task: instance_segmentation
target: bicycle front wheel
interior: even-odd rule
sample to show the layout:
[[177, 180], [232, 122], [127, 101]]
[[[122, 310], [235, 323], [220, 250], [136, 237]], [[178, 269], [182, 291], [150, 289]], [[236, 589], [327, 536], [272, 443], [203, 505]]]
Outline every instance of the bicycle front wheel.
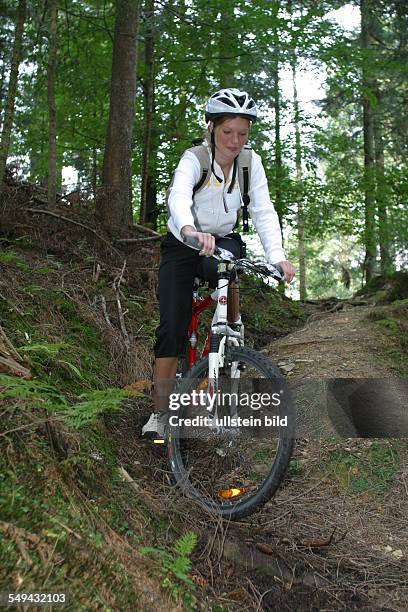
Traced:
[[264, 505], [274, 494], [282, 481], [293, 451], [294, 435], [294, 415], [291, 400], [282, 375], [269, 359], [248, 348], [234, 347], [226, 350], [224, 366], [221, 370], [219, 380], [208, 379], [208, 357], [196, 364], [180, 382], [171, 404], [168, 449], [169, 466], [175, 481], [185, 495], [196, 500], [208, 511], [235, 520], [251, 514]]

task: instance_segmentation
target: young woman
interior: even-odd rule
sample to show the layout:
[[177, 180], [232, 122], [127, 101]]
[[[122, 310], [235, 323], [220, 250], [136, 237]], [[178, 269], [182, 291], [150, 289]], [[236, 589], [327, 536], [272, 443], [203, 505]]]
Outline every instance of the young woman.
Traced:
[[[168, 199], [169, 214], [168, 232], [162, 244], [158, 291], [160, 308], [160, 323], [156, 331], [154, 382], [154, 396], [155, 410], [142, 430], [143, 435], [155, 437], [164, 435], [168, 398], [173, 386], [177, 368], [178, 357], [186, 354], [188, 327], [191, 316], [193, 283], [195, 276], [204, 276], [214, 287], [216, 275], [216, 261], [208, 258], [212, 255], [216, 244], [231, 251], [237, 256], [241, 255], [241, 240], [239, 235], [232, 233], [242, 201], [238, 179], [231, 188], [237, 158], [248, 139], [251, 124], [257, 120], [257, 106], [246, 92], [235, 89], [221, 89], [208, 100], [205, 110], [205, 116], [208, 128], [208, 136], [205, 142], [211, 161], [211, 177], [202, 190], [195, 192], [195, 187], [200, 181], [202, 170], [198, 157], [191, 151], [186, 151], [178, 164]], [[291, 282], [295, 273], [293, 266], [286, 259], [282, 247], [281, 230], [277, 214], [270, 199], [265, 172], [259, 155], [251, 151], [252, 156], [249, 194], [250, 198], [249, 211], [255, 228], [261, 240], [267, 260], [274, 264], [279, 263], [282, 268], [287, 282]], [[184, 244], [182, 239], [188, 236], [194, 236], [201, 245], [201, 251], [194, 250]]]

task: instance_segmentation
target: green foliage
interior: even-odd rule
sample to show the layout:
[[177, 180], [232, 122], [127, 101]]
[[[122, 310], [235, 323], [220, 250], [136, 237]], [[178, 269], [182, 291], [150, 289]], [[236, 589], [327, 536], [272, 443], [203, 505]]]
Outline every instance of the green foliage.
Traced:
[[242, 315], [248, 339], [251, 338], [255, 348], [261, 348], [274, 337], [297, 326], [303, 319], [305, 315], [301, 304], [282, 297], [275, 287], [268, 285], [253, 277], [246, 275], [241, 278], [241, 286], [240, 290]]
[[398, 328], [398, 321], [395, 321], [397, 320], [390, 318], [392, 319], [381, 319], [377, 321], [378, 324], [389, 330], [393, 332], [396, 332]]
[[[259, 104], [262, 120], [252, 127], [251, 142], [264, 159], [272, 199], [276, 204], [285, 226], [297, 227], [297, 205], [303, 203], [307, 244], [319, 238], [324, 261], [326, 243], [333, 236], [353, 236], [355, 242], [354, 256], [362, 265], [367, 237], [365, 227], [365, 196], [371, 192], [376, 198], [377, 213], [381, 202], [386, 202], [386, 221], [376, 218], [373, 238], [378, 245], [382, 225], [391, 237], [387, 248], [392, 261], [405, 256], [408, 232], [408, 218], [404, 211], [408, 193], [405, 103], [407, 42], [405, 13], [397, 3], [372, 3], [371, 35], [369, 48], [361, 49], [358, 29], [347, 31], [333, 20], [333, 11], [342, 4], [320, 0], [300, 7], [299, 3], [236, 0], [232, 14], [221, 0], [197, 0], [187, 3], [158, 3], [152, 19], [146, 16], [143, 2], [139, 36], [138, 83], [135, 114], [133, 160], [134, 211], [137, 215], [141, 182], [140, 171], [144, 145], [146, 77], [145, 39], [151, 25], [155, 32], [155, 92], [149, 177], [157, 192], [156, 210], [160, 229], [165, 229], [166, 217], [163, 194], [181, 154], [203, 130], [203, 106], [210, 93], [224, 85], [249, 89]], [[58, 168], [73, 166], [78, 174], [78, 186], [88, 195], [101, 178], [109, 97], [115, 4], [89, 0], [59, 10], [56, 91], [58, 138]], [[48, 129], [47, 84], [48, 23], [37, 4], [29, 9], [25, 32], [25, 70], [21, 70], [11, 151], [25, 177], [43, 183], [47, 173], [47, 133]], [[316, 68], [324, 76], [324, 98], [312, 109], [306, 107], [300, 94], [300, 111], [295, 116], [293, 100], [281, 77], [295, 66], [299, 80], [306, 72], [313, 80]], [[383, 137], [384, 167], [378, 164], [369, 181], [364, 173], [363, 100], [369, 101]], [[318, 285], [324, 283], [323, 294], [339, 291], [338, 296], [345, 296], [336, 280], [337, 266], [327, 268], [326, 280], [314, 257], [307, 257], [311, 294], [317, 296]], [[5, 75], [9, 66], [14, 13], [8, 5], [0, 32]], [[296, 174], [295, 153], [301, 156], [301, 178]], [[300, 129], [300, 152], [295, 144], [294, 124]], [[48, 265], [36, 271], [47, 276]], [[371, 77], [362, 82], [363, 68]], [[0, 98], [5, 99], [6, 76]]]
[[[0, 398], [15, 399], [21, 401], [27, 401], [32, 408], [42, 408], [54, 411], [59, 411], [68, 406], [67, 401], [57, 388], [40, 380], [27, 380], [17, 377], [0, 374]], [[8, 404], [10, 410], [14, 409], [14, 404]]]
[[289, 464], [288, 473], [290, 475], [296, 477], [296, 476], [300, 476], [304, 473], [304, 469], [301, 463], [298, 459], [294, 458], [292, 458]]
[[30, 270], [25, 261], [19, 258], [18, 254], [12, 251], [5, 251], [0, 253], [0, 263], [7, 264], [13, 264], [19, 269], [24, 272], [29, 272]]
[[[307, 266], [306, 273], [308, 298], [326, 298], [334, 296], [341, 298], [349, 298], [361, 287], [362, 273], [361, 263], [364, 257], [356, 239], [352, 237], [340, 236], [327, 233], [325, 237], [307, 240], [305, 247], [306, 261], [311, 263]], [[297, 244], [291, 240], [287, 248], [289, 258], [295, 260], [297, 251]], [[297, 288], [299, 280], [296, 276], [292, 287]], [[346, 286], [349, 281], [349, 287]]]
[[[408, 299], [403, 300], [397, 300], [388, 305], [377, 307], [369, 313], [368, 317], [379, 325], [379, 327], [392, 341], [390, 348], [386, 349], [385, 354], [378, 356], [381, 360], [386, 362], [386, 365], [396, 369], [399, 375], [404, 377], [408, 375]], [[380, 294], [376, 285], [376, 295]]]
[[354, 493], [359, 494], [367, 492], [374, 494], [384, 494], [393, 483], [406, 447], [403, 441], [383, 441], [379, 442], [372, 442], [366, 449], [349, 452], [339, 448], [330, 455], [329, 465], [334, 467], [334, 478], [338, 481], [339, 485]]
[[[122, 556], [115, 543], [107, 534], [119, 530], [123, 539], [130, 531], [135, 544], [140, 538], [140, 526], [134, 518], [134, 498], [128, 488], [117, 484], [111, 477], [111, 472], [105, 461], [103, 446], [96, 447], [102, 461], [92, 460], [86, 473], [83, 463], [77, 471], [73, 465], [67, 470], [58, 462], [48, 446], [33, 427], [31, 430], [23, 429], [7, 434], [7, 453], [0, 453], [0, 565], [2, 569], [0, 580], [2, 587], [18, 581], [20, 591], [33, 592], [38, 584], [46, 584], [50, 592], [69, 592], [70, 601], [76, 610], [88, 610], [93, 608], [127, 610], [134, 609], [142, 587], [135, 580], [131, 563]], [[83, 437], [75, 433], [75, 456], [87, 454], [89, 435], [87, 431]], [[28, 422], [10, 421], [9, 430]], [[150, 534], [144, 521], [143, 536], [149, 538]], [[45, 563], [44, 559], [51, 559], [53, 563]], [[155, 529], [154, 518], [149, 517]], [[107, 592], [103, 587], [111, 585]], [[111, 522], [111, 512], [115, 519]], [[88, 487], [83, 483], [85, 477]]]
[[[108, 388], [101, 390], [93, 390], [84, 392], [79, 395], [76, 403], [70, 403], [62, 393], [56, 388], [39, 380], [27, 380], [6, 375], [0, 374], [0, 398], [4, 398], [28, 402], [31, 407], [46, 409], [65, 422], [66, 425], [77, 429], [97, 422], [102, 415], [115, 413], [121, 409], [121, 402], [129, 396], [129, 392], [125, 390], [116, 388]], [[15, 404], [9, 404], [9, 410], [13, 410]], [[133, 397], [136, 392], [132, 392]]]
[[121, 402], [129, 396], [129, 393], [122, 389], [110, 388], [100, 390], [92, 390], [81, 394], [78, 398], [79, 402], [71, 406], [63, 412], [65, 422], [70, 426], [77, 429], [83, 426], [96, 422], [101, 415], [106, 414], [111, 414], [121, 410]]
[[158, 556], [161, 562], [160, 570], [164, 578], [162, 586], [169, 590], [172, 597], [177, 602], [182, 600], [187, 609], [195, 609], [196, 601], [193, 595], [195, 586], [189, 575], [191, 568], [191, 562], [190, 557], [197, 543], [197, 537], [194, 532], [188, 531], [175, 542], [172, 552], [170, 552], [163, 548], [146, 547], [142, 547], [140, 551], [142, 555], [152, 554]]

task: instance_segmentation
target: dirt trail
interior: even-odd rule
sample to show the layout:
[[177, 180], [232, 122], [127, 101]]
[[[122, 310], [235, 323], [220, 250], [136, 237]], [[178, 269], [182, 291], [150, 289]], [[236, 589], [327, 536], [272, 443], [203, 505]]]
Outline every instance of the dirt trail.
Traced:
[[397, 437], [408, 434], [408, 412], [407, 405], [408, 384], [406, 379], [402, 379], [384, 356], [393, 346], [391, 338], [383, 333], [377, 323], [368, 317], [375, 310], [375, 306], [352, 306], [346, 302], [337, 304], [341, 312], [317, 313], [312, 314], [306, 326], [287, 336], [274, 342], [264, 350], [286, 375], [296, 406], [298, 436], [303, 437], [329, 437], [338, 435], [342, 437]]
[[380, 362], [378, 357], [390, 345], [390, 341], [376, 329], [375, 323], [366, 317], [374, 310], [374, 306], [353, 306], [345, 304], [340, 312], [328, 313], [316, 313], [311, 316], [305, 327], [275, 342], [268, 347], [267, 351], [270, 357], [279, 363], [284, 362], [294, 366], [290, 373], [295, 377], [305, 377], [328, 378], [332, 377], [345, 378], [353, 377], [360, 378], [369, 378], [395, 376], [391, 370], [387, 368]]
[[[406, 518], [408, 514], [408, 440], [345, 439], [334, 426], [327, 409], [326, 384], [328, 379], [354, 378], [387, 379], [394, 382], [386, 390], [389, 401], [406, 410], [408, 387], [398, 387], [397, 373], [380, 358], [393, 343], [368, 316], [374, 307], [343, 305], [340, 312], [312, 314], [305, 327], [271, 344], [264, 351], [287, 372], [298, 410], [300, 425], [308, 435], [306, 439], [299, 433], [292, 467], [278, 493], [259, 513], [239, 524], [230, 524], [224, 547], [224, 557], [234, 568], [241, 581], [248, 580], [258, 598], [257, 610], [327, 610], [408, 611], [408, 528]], [[356, 432], [350, 430], [349, 435], [355, 437]]]
[[325, 383], [330, 379], [386, 378], [396, 381], [396, 373], [379, 359], [391, 342], [367, 316], [374, 307], [344, 305], [340, 313], [313, 313], [305, 327], [269, 345], [264, 351], [287, 372], [307, 434], [298, 436], [293, 460], [282, 485], [273, 499], [259, 512], [239, 522], [220, 521], [206, 514], [190, 500], [180, 499], [178, 490], [168, 486], [165, 461], [128, 433], [140, 429], [141, 410], [135, 411], [132, 424], [127, 413], [117, 433], [122, 462], [145, 491], [147, 504], [167, 517], [181, 513], [184, 528], [194, 530], [199, 536], [199, 546], [193, 557], [194, 575], [204, 587], [197, 587], [196, 596], [205, 609], [213, 609], [206, 598], [214, 596], [225, 611], [308, 611], [323, 610], [408, 611], [407, 560], [408, 556], [408, 441], [356, 439], [337, 433], [327, 408]]

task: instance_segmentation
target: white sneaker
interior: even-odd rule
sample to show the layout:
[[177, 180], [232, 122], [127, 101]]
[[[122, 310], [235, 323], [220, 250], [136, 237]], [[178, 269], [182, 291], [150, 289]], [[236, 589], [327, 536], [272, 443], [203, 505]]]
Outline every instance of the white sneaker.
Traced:
[[164, 438], [165, 436], [168, 417], [167, 413], [154, 412], [150, 415], [149, 419], [142, 428], [142, 436], [145, 436], [147, 438]]

